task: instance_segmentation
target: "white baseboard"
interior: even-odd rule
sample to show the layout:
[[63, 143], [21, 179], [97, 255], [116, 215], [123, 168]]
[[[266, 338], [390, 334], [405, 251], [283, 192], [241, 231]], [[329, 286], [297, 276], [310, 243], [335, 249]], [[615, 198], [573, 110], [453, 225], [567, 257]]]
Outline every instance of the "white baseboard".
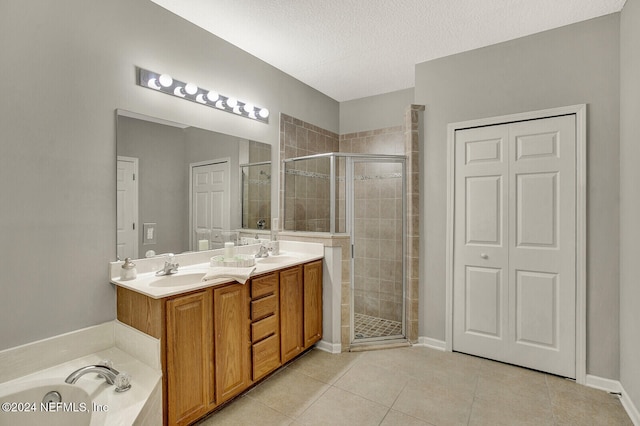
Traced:
[[635, 426], [640, 426], [640, 412], [633, 402], [629, 397], [622, 386], [621, 387], [622, 395], [621, 402], [631, 420]]
[[596, 376], [591, 375], [587, 375], [585, 385], [590, 387], [609, 392], [614, 392], [618, 393], [622, 392], [622, 387], [619, 381], [603, 378]]
[[335, 344], [322, 340], [318, 342], [317, 342], [315, 346], [317, 349], [334, 354], [341, 353], [341, 344]]
[[621, 393], [621, 402], [631, 420], [635, 426], [640, 426], [640, 412], [628, 395], [619, 381], [599, 377], [591, 375], [587, 375], [585, 385], [594, 388], [609, 392]]
[[419, 337], [418, 339], [418, 343], [413, 346], [423, 346], [442, 351], [446, 351], [446, 342], [444, 341], [426, 337]]

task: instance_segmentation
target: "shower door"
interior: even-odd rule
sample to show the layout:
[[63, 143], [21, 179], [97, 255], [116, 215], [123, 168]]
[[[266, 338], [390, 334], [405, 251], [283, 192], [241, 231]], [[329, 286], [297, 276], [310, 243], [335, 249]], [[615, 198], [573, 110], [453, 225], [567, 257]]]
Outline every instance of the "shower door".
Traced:
[[346, 167], [348, 200], [348, 215], [351, 219], [352, 271], [351, 283], [352, 291], [352, 342], [357, 343], [383, 340], [400, 339], [405, 338], [405, 266], [406, 204], [405, 161], [404, 157], [376, 157], [359, 156], [350, 157]]

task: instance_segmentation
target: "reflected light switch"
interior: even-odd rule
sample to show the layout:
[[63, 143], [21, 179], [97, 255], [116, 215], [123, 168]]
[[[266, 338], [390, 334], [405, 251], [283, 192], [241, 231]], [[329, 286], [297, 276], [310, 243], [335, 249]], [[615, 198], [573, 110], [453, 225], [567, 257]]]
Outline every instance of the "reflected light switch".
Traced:
[[155, 244], [156, 242], [156, 223], [143, 223], [143, 243], [144, 245], [148, 245]]

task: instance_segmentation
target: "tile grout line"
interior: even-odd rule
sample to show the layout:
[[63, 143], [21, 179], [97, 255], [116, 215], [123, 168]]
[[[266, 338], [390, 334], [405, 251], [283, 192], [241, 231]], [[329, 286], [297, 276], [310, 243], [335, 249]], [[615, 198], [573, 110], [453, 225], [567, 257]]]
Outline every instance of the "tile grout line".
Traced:
[[475, 384], [473, 396], [469, 409], [469, 413], [468, 415], [466, 424], [469, 425], [471, 420], [473, 409], [473, 407], [476, 402], [479, 383], [480, 376], [478, 375], [475, 380]]

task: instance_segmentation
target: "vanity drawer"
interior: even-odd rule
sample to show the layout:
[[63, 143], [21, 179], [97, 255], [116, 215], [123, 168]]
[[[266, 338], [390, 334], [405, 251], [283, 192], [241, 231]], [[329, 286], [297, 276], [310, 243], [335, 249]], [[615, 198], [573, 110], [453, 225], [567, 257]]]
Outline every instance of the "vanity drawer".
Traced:
[[274, 335], [252, 346], [253, 362], [253, 375], [252, 379], [255, 381], [260, 379], [280, 366], [280, 347], [278, 335]]
[[279, 326], [278, 319], [278, 315], [272, 315], [263, 319], [251, 324], [251, 338], [252, 342], [256, 342], [270, 335], [277, 333]]
[[253, 299], [277, 292], [278, 288], [278, 273], [273, 273], [268, 275], [263, 276], [252, 279], [251, 284], [251, 296]]
[[251, 301], [251, 319], [254, 321], [275, 313], [277, 312], [278, 304], [278, 297], [274, 294], [257, 300]]

